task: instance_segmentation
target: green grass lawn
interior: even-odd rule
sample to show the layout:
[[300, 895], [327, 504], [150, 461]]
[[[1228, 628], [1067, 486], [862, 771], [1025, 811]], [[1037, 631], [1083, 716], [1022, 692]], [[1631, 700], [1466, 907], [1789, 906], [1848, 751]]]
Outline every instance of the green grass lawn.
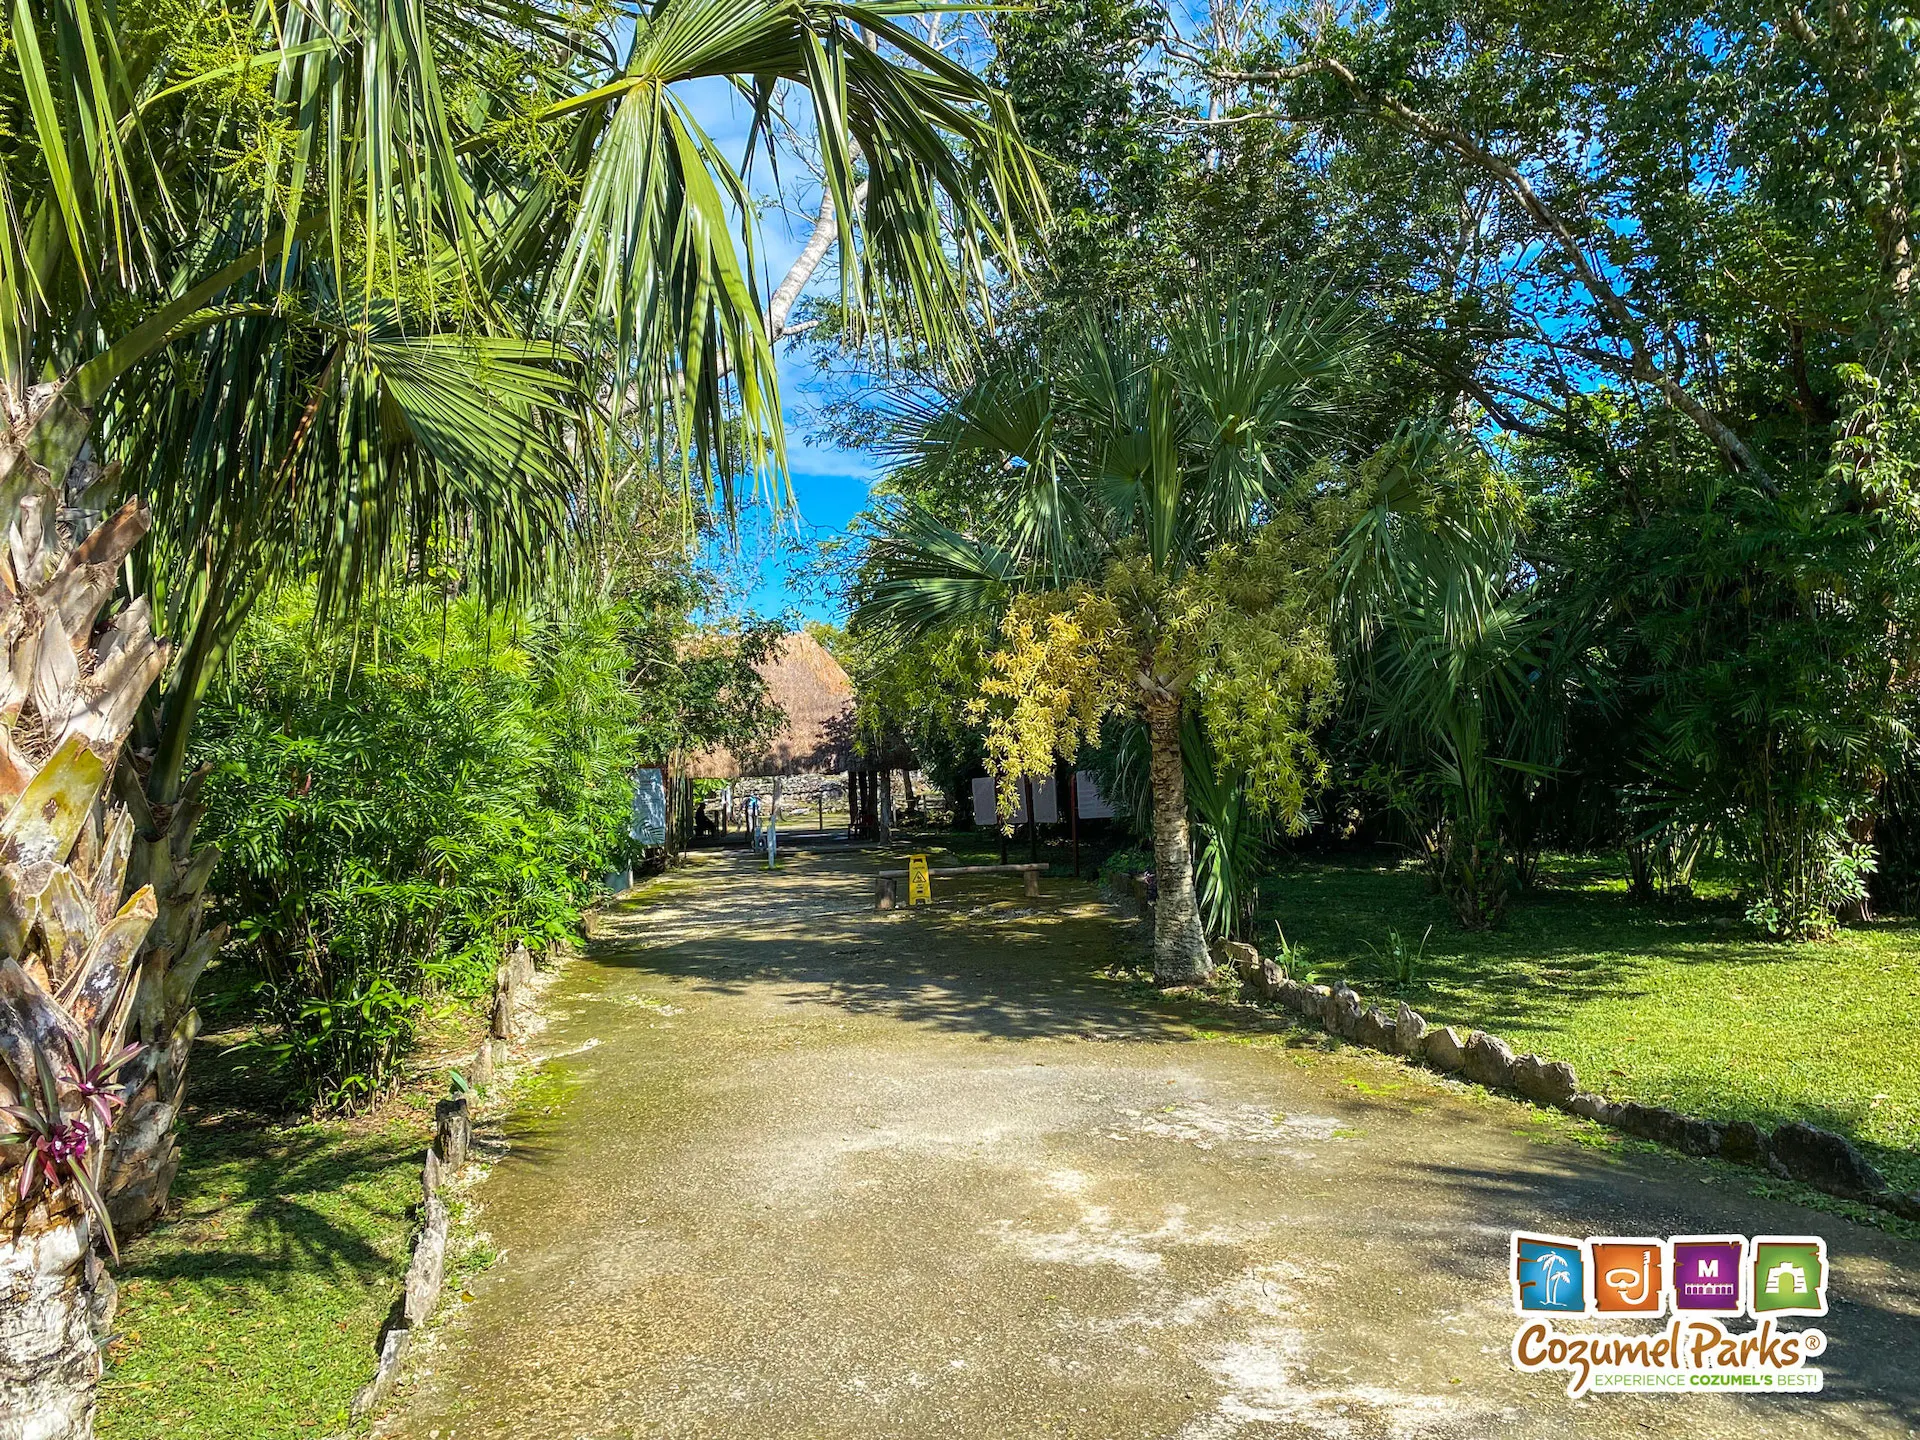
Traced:
[[[421, 1075], [409, 1089], [362, 1119], [320, 1122], [291, 1119], [278, 1086], [224, 1052], [245, 1030], [202, 1036], [196, 1048], [183, 1133], [184, 1163], [173, 1189], [173, 1207], [158, 1225], [125, 1243], [116, 1273], [121, 1293], [96, 1422], [101, 1440], [265, 1440], [269, 1437], [328, 1437], [347, 1429], [349, 1401], [374, 1372], [377, 1338], [402, 1289], [435, 1097], [445, 1091], [442, 1074]], [[457, 1034], [473, 1023], [462, 1007], [449, 1005], [430, 1024]]]
[[349, 1400], [373, 1373], [375, 1340], [399, 1290], [412, 1224], [407, 1211], [419, 1198], [419, 1164], [430, 1125], [390, 1120], [366, 1129], [311, 1124], [288, 1128], [225, 1128], [187, 1135], [188, 1158], [174, 1189], [181, 1212], [126, 1248], [119, 1272], [121, 1303], [101, 1397], [98, 1432], [106, 1440], [249, 1440], [267, 1436], [330, 1435], [346, 1425]]
[[[1587, 858], [1550, 861], [1539, 889], [1516, 899], [1501, 930], [1470, 935], [1457, 929], [1418, 871], [1373, 857], [1287, 864], [1262, 886], [1261, 950], [1273, 949], [1276, 921], [1302, 953], [1293, 968], [1324, 983], [1344, 975], [1371, 1002], [1403, 998], [1434, 1022], [1487, 1029], [1521, 1049], [1573, 1063], [1585, 1089], [1717, 1119], [1747, 1118], [1767, 1126], [1798, 1119], [1850, 1135], [1900, 1189], [1920, 1188], [1920, 926], [1906, 919], [1877, 922], [1825, 943], [1792, 946], [1766, 940], [1741, 919], [1730, 876], [1708, 876], [1697, 899], [1677, 904], [1636, 905], [1627, 898], [1624, 869]], [[1384, 958], [1392, 929], [1415, 949], [1432, 926], [1414, 981], [1396, 986]]]

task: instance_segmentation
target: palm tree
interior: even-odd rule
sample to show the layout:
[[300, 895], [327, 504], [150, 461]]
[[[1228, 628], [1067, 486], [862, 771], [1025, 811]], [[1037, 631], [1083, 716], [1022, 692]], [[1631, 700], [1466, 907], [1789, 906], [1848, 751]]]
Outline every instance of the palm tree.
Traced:
[[[753, 206], [742, 173], [697, 125], [684, 88], [707, 78], [732, 80], [751, 102], [756, 144], [770, 146], [783, 82], [795, 82], [812, 100], [813, 131], [842, 249], [841, 294], [850, 312], [950, 345], [994, 266], [1017, 263], [1020, 234], [1045, 204], [1006, 100], [899, 22], [936, 2], [874, 5], [827, 0], [665, 0], [626, 12], [627, 25], [584, 32], [561, 3], [446, 5], [430, 0], [267, 0], [225, 58], [179, 27], [177, 13], [59, 1], [17, 11], [0, 91], [24, 126], [0, 141], [0, 191], [10, 223], [0, 227], [0, 477], [32, 464], [61, 482], [83, 457], [100, 403], [131, 370], [179, 337], [243, 314], [236, 289], [263, 282], [251, 305], [280, 304], [308, 245], [322, 252], [334, 295], [371, 303], [426, 289], [456, 296], [471, 330], [499, 322], [502, 297], [530, 300], [546, 320], [591, 317], [617, 349], [643, 413], [718, 466], [770, 458], [779, 436], [777, 392], [754, 272]], [[458, 79], [465, 98], [457, 113], [445, 92]], [[503, 73], [502, 48], [524, 63]]]
[[[1261, 812], [1249, 796], [1244, 772], [1223, 763], [1195, 706], [1184, 710], [1182, 736], [1183, 780], [1190, 809], [1196, 896], [1205, 932], [1217, 938], [1249, 940], [1258, 900], [1258, 880], [1266, 864], [1275, 828], [1273, 818]], [[1152, 802], [1147, 731], [1142, 721], [1132, 716], [1103, 731], [1099, 788], [1104, 799], [1136, 832], [1151, 833]]]
[[[0, 1111], [10, 1123], [0, 1154], [0, 1374], [7, 1434], [58, 1437], [90, 1436], [94, 1389], [101, 1368], [97, 1337], [112, 1317], [113, 1289], [94, 1248], [115, 1245], [101, 1193], [106, 1135], [125, 1094], [143, 1087], [165, 1057], [157, 1047], [122, 1045], [131, 1011], [153, 1003], [155, 976], [135, 959], [158, 912], [150, 887], [122, 900], [135, 829], [133, 816], [107, 790], [141, 699], [168, 656], [152, 635], [148, 607], [138, 602], [100, 623], [118, 568], [151, 521], [143, 508], [131, 503], [76, 547], [56, 523], [58, 496], [45, 484], [16, 485], [12, 542], [0, 552], [0, 610], [4, 610], [6, 684], [0, 698], [0, 917]], [[190, 1024], [175, 1043], [191, 1042]]]
[[[996, 620], [1011, 595], [1103, 585], [1116, 607], [1119, 634], [1106, 637], [1126, 655], [1128, 703], [1147, 728], [1157, 891], [1154, 940], [1156, 977], [1168, 985], [1203, 979], [1212, 969], [1196, 901], [1181, 741], [1185, 703], [1203, 656], [1175, 638], [1185, 633], [1186, 582], [1219, 547], [1243, 540], [1295, 497], [1303, 464], [1331, 441], [1359, 346], [1352, 310], [1317, 293], [1278, 291], [1219, 300], [1198, 297], [1154, 327], [1134, 318], [1105, 323], [1091, 316], [1057, 346], [1015, 349], [944, 392], [903, 402], [895, 417], [896, 501], [881, 512], [854, 623], [903, 637]], [[938, 508], [923, 497], [945, 494]]]
[[1401, 804], [1425, 841], [1436, 879], [1463, 927], [1483, 928], [1498, 923], [1508, 897], [1514, 781], [1544, 776], [1558, 748], [1564, 693], [1581, 645], [1554, 633], [1553, 619], [1519, 552], [1519, 497], [1502, 489], [1474, 447], [1439, 424], [1408, 427], [1371, 460], [1374, 494], [1344, 540], [1339, 560], [1339, 615], [1354, 681], [1349, 688], [1359, 727], [1402, 773]]
[[[580, 30], [569, 5], [417, 0], [265, 0], [226, 56], [139, 4], [18, 6], [0, 86], [24, 124], [0, 143], [0, 411], [0, 476], [42, 474], [85, 510], [131, 488], [156, 500], [160, 533], [136, 569], [138, 584], [182, 644], [115, 787], [141, 821], [131, 874], [157, 887], [161, 911], [146, 961], [161, 1002], [135, 1013], [139, 1037], [161, 1046], [188, 1021], [210, 851], [193, 843], [199, 808], [185, 758], [200, 697], [249, 608], [275, 579], [317, 573], [337, 610], [396, 572], [451, 562], [476, 589], [503, 594], [563, 556], [594, 510], [587, 475], [634, 454], [666, 475], [766, 479], [780, 466], [780, 416], [745, 167], [722, 155], [694, 118], [685, 89], [713, 77], [733, 81], [754, 115], [754, 147], [768, 151], [790, 87], [805, 97], [841, 255], [840, 296], [849, 319], [951, 349], [990, 277], [1018, 270], [1020, 242], [1043, 212], [1042, 192], [1004, 99], [903, 26], [917, 7], [814, 0], [661, 0], [603, 31]], [[128, 1224], [163, 1202], [176, 1159], [171, 1131], [184, 1086], [184, 1054], [124, 1116], [108, 1172], [112, 1202]]]

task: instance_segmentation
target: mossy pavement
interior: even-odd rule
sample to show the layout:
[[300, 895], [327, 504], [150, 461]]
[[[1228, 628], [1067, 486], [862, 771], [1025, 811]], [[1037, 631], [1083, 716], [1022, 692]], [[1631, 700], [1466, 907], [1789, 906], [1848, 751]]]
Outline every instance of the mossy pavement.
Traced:
[[[551, 991], [550, 1090], [508, 1119], [510, 1150], [475, 1194], [500, 1256], [421, 1346], [378, 1434], [415, 1440], [519, 1436], [1217, 1436], [1909, 1434], [1920, 1422], [1919, 1244], [1769, 1195], [1732, 1168], [1661, 1154], [1202, 997], [1157, 996], [1115, 959], [1136, 944], [1085, 883], [1051, 880], [1037, 903], [992, 880], [942, 887], [936, 908], [875, 914], [866, 877], [879, 857], [789, 851], [773, 877], [738, 856], [708, 857], [613, 912], [593, 951]], [[1824, 1233], [1834, 1256], [1826, 1394], [1799, 1398], [1565, 1397], [1558, 1379], [1514, 1372], [1506, 1252], [1513, 1227], [1565, 1234]]]

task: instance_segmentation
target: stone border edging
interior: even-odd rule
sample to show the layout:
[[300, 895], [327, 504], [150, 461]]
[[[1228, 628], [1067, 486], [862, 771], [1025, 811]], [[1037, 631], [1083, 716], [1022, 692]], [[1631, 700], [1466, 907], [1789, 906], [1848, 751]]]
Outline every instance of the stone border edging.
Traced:
[[422, 1224], [413, 1246], [406, 1275], [400, 1318], [382, 1334], [375, 1376], [355, 1394], [349, 1409], [352, 1420], [360, 1421], [386, 1398], [409, 1351], [415, 1330], [426, 1323], [437, 1304], [444, 1279], [451, 1214], [440, 1192], [443, 1177], [455, 1173], [466, 1163], [471, 1137], [471, 1106], [466, 1094], [440, 1100], [436, 1106], [434, 1140], [425, 1157], [422, 1172]]
[[[436, 1102], [434, 1136], [422, 1166], [421, 1227], [411, 1250], [400, 1315], [381, 1335], [376, 1373], [355, 1395], [349, 1408], [352, 1421], [361, 1421], [385, 1399], [398, 1376], [416, 1330], [425, 1325], [437, 1305], [444, 1280], [450, 1225], [450, 1211], [440, 1192], [443, 1180], [465, 1167], [472, 1147], [473, 1121], [470, 1095], [458, 1094]], [[489, 1009], [489, 1033], [480, 1043], [472, 1064], [469, 1082], [474, 1092], [492, 1087], [498, 1068], [506, 1066], [512, 1042], [526, 1037], [526, 1013], [535, 1003], [534, 960], [523, 944], [517, 944], [496, 970], [494, 993]]]
[[1303, 984], [1288, 977], [1278, 965], [1247, 943], [1225, 942], [1216, 949], [1250, 992], [1320, 1026], [1338, 1037], [1495, 1088], [1514, 1091], [1524, 1098], [1693, 1155], [1715, 1157], [1809, 1185], [1838, 1197], [1866, 1203], [1906, 1219], [1920, 1221], [1920, 1192], [1897, 1193], [1853, 1144], [1843, 1136], [1796, 1121], [1780, 1124], [1770, 1134], [1748, 1120], [1724, 1122], [1696, 1118], [1662, 1107], [1615, 1101], [1581, 1090], [1572, 1065], [1514, 1051], [1504, 1040], [1476, 1029], [1463, 1036], [1452, 1026], [1434, 1027], [1403, 1001], [1392, 1015], [1365, 1003], [1343, 980], [1331, 986]]

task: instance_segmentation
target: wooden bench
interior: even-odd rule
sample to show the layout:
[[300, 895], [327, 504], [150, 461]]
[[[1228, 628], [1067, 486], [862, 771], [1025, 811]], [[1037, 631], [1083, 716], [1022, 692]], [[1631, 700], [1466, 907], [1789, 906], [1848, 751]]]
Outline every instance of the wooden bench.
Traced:
[[[1020, 863], [948, 867], [929, 870], [929, 878], [947, 876], [979, 874], [1022, 873], [1025, 877], [1025, 894], [1037, 898], [1040, 894], [1039, 875], [1049, 867], [1044, 863]], [[876, 910], [889, 910], [894, 908], [897, 896], [896, 882], [907, 877], [910, 872], [903, 868], [876, 872]]]

